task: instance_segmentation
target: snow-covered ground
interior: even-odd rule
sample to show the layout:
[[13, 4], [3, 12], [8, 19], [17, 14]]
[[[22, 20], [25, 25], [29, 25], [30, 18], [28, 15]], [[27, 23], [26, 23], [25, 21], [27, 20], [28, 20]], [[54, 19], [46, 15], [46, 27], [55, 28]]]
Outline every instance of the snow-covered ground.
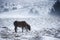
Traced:
[[[0, 4], [0, 9], [1, 9], [0, 12], [0, 40], [60, 40], [60, 21], [59, 17], [53, 16], [49, 14], [51, 10], [53, 7], [52, 7], [56, 1], [54, 0], [16, 0], [18, 1], [15, 0], [11, 1], [13, 0], [8, 0], [10, 1], [6, 0], [5, 1], [3, 0], [1, 0], [0, 3], [1, 3], [1, 1], [4, 3], [2, 4]], [[14, 31], [14, 25], [13, 24], [15, 20], [20, 21], [26, 21], [31, 27], [31, 31], [27, 32], [24, 30], [23, 34], [21, 28], [18, 28], [18, 32], [16, 34]], [[9, 4], [5, 4], [6, 2]], [[4, 6], [1, 6], [2, 5]]]
[[[47, 40], [50, 40], [48, 39], [51, 38], [53, 40], [57, 40], [55, 39], [60, 40], [59, 38], [60, 38], [59, 34], [60, 36], [59, 32], [60, 34], [60, 31], [58, 31], [60, 27], [60, 19], [59, 18], [54, 16], [55, 17], [49, 16], [47, 17], [40, 17], [36, 18], [38, 17], [34, 18], [0, 18], [0, 35], [2, 39], [11, 40], [46, 40], [46, 39], [47, 38]], [[23, 34], [21, 28], [18, 28], [18, 33], [15, 33], [14, 31], [14, 27], [13, 23], [15, 20], [22, 21], [26, 21], [29, 25], [30, 23], [31, 29], [32, 30], [28, 32], [24, 31]], [[46, 37], [42, 37], [44, 36], [48, 36]], [[5, 27], [5, 28], [4, 29], [4, 27]], [[51, 29], [50, 30], [50, 28], [51, 28]], [[56, 31], [57, 31], [57, 32], [56, 33]]]

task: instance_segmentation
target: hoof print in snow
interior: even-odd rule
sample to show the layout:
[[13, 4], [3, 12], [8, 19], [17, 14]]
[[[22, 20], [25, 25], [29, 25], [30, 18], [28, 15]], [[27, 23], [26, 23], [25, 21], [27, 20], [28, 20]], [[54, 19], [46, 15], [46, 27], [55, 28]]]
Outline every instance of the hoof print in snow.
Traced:
[[60, 33], [56, 33], [54, 37], [56, 38], [60, 38]]
[[5, 39], [9, 37], [6, 36], [2, 36], [4, 37], [0, 37]]
[[0, 8], [4, 8], [3, 4], [2, 6], [1, 4]]
[[17, 10], [17, 7], [13, 7], [12, 10]]
[[16, 35], [15, 37], [21, 37], [17, 35]]
[[15, 6], [15, 4], [12, 4], [12, 6]]
[[1, 27], [4, 28], [8, 28], [6, 27]]
[[5, 3], [5, 6], [9, 5], [7, 4], [9, 3]]
[[3, 8], [5, 9], [2, 11], [7, 12], [10, 10], [8, 8]]

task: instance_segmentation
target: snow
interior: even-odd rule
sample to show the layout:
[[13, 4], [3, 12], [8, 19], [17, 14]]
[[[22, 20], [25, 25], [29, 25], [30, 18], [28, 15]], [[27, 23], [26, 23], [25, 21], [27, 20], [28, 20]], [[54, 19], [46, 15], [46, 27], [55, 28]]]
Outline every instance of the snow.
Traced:
[[[49, 17], [45, 16], [47, 17], [42, 17], [38, 18], [40, 17], [36, 18], [0, 18], [0, 27], [1, 25], [0, 31], [0, 35], [3, 35], [1, 37], [5, 39], [6, 39], [6, 36], [8, 40], [9, 39], [13, 40], [11, 39], [15, 40], [13, 39], [17, 40], [21, 39], [22, 40], [38, 40], [36, 39], [41, 40], [39, 39], [43, 40], [42, 39], [47, 39], [45, 38], [44, 37], [42, 38], [42, 36], [45, 36], [43, 35], [45, 31], [44, 31], [41, 33], [39, 32], [43, 30], [45, 29], [43, 28], [48, 28], [48, 29], [46, 30], [51, 32], [49, 35], [47, 31], [45, 35], [46, 36], [47, 36], [47, 35], [51, 37], [55, 37], [52, 35], [51, 34], [54, 34], [55, 36], [55, 31], [57, 30], [54, 30], [60, 28], [59, 26], [60, 24], [59, 20], [60, 22], [60, 19], [57, 17], [47, 16]], [[24, 20], [25, 21], [29, 24], [30, 24], [31, 28], [31, 31], [28, 32], [24, 31], [23, 34], [21, 28], [18, 28], [18, 33], [14, 33], [14, 27], [13, 23], [15, 20], [22, 21]], [[57, 35], [60, 35], [58, 31], [56, 38], [60, 37]], [[53, 30], [49, 30], [49, 27], [50, 28], [54, 28]], [[1, 28], [3, 27], [8, 27], [6, 28]], [[53, 38], [50, 39], [55, 40], [55, 38], [51, 39]], [[48, 36], [47, 38], [49, 40]], [[37, 19], [38, 19], [38, 20], [37, 21]], [[13, 38], [12, 39], [12, 37], [13, 37]], [[53, 32], [54, 32], [54, 33], [53, 33]]]
[[43, 40], [60, 40], [60, 39], [56, 38], [49, 37], [47, 36], [43, 36]]
[[[59, 33], [60, 29], [59, 31], [57, 31], [60, 27], [60, 21], [59, 17], [54, 16], [50, 15], [49, 14], [51, 10], [53, 7], [52, 7], [56, 1], [54, 0], [16, 0], [18, 1], [15, 0], [11, 1], [13, 0], [8, 0], [10, 1], [6, 0], [4, 2], [4, 0], [1, 0], [0, 2], [1, 3], [1, 1], [3, 1], [4, 3], [0, 5], [1, 6], [2, 5], [5, 7], [1, 9], [0, 7], [1, 11], [0, 9], [0, 40], [60, 40], [60, 31]], [[14, 30], [14, 25], [13, 24], [15, 20], [20, 21], [26, 21], [31, 27], [31, 31], [27, 32], [26, 31], [25, 29], [23, 33], [22, 32], [21, 28], [18, 28], [18, 33], [15, 33]], [[8, 4], [4, 5], [7, 1]], [[4, 11], [5, 8], [7, 8], [7, 12], [6, 10]], [[50, 28], [52, 29], [49, 29]]]
[[[32, 17], [36, 16], [34, 17], [38, 16], [42, 16], [43, 14], [43, 16], [48, 14], [52, 8], [52, 7], [55, 2], [54, 0], [51, 1], [47, 0], [43, 1], [45, 0], [29, 0], [31, 1], [24, 0], [20, 1], [22, 0], [15, 1], [17, 0], [13, 0], [11, 3], [11, 0], [8, 1], [9, 0], [4, 1], [4, 3], [0, 5], [1, 6], [3, 6], [3, 8], [0, 7], [0, 15], [1, 17], [0, 18], [4, 18], [7, 17], [5, 18], [17, 17], [23, 17], [21, 18], [26, 17]], [[5, 5], [6, 3], [7, 2], [7, 6]], [[5, 14], [6, 14], [6, 15], [5, 16]], [[8, 14], [8, 17], [7, 16]]]

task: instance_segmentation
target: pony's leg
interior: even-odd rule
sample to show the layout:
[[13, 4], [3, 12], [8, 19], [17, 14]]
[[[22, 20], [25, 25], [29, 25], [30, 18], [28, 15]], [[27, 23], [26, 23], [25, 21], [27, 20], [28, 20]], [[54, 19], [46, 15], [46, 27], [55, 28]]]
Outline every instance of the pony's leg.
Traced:
[[25, 28], [28, 33], [28, 28], [26, 26]]
[[15, 31], [17, 34], [17, 26], [15, 26]]
[[22, 33], [23, 31], [23, 26], [22, 28]]
[[25, 30], [28, 32], [28, 29]]

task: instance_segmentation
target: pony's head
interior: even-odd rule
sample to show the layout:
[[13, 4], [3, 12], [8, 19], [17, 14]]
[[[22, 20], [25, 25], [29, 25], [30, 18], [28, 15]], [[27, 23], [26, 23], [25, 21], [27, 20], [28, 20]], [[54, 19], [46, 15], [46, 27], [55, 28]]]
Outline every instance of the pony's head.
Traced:
[[27, 28], [30, 32], [31, 28], [30, 25], [27, 25]]

